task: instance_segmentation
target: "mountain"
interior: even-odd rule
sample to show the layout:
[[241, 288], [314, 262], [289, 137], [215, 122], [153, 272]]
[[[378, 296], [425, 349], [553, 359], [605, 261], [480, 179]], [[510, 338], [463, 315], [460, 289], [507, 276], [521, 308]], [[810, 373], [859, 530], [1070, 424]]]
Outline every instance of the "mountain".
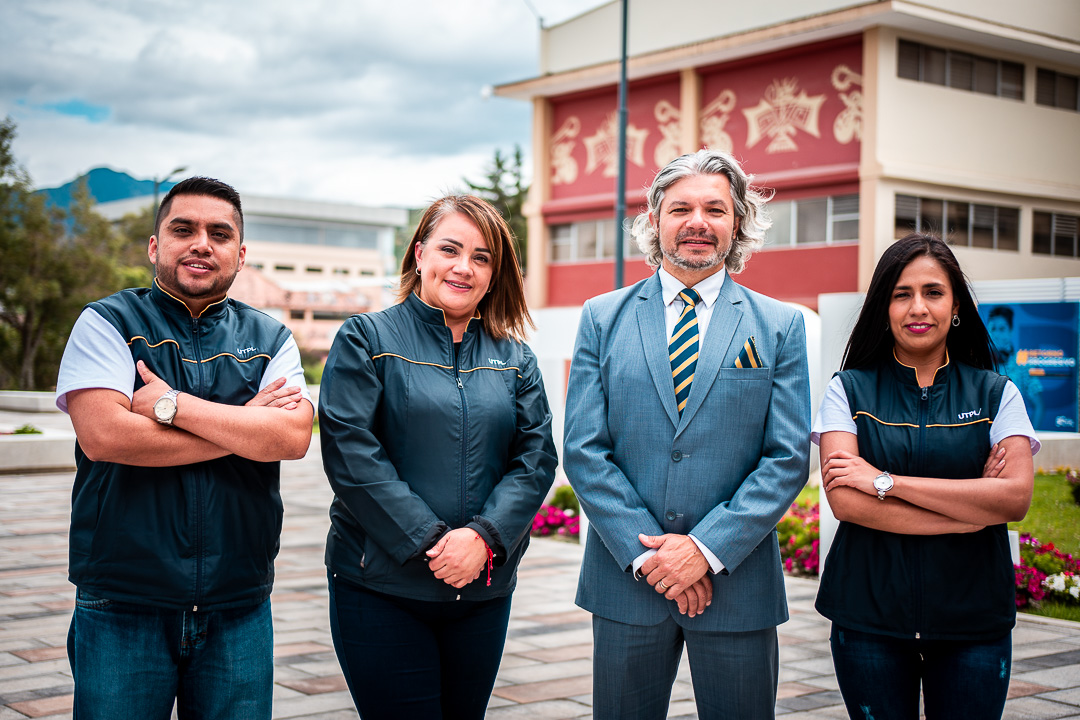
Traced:
[[[136, 197], [149, 196], [154, 193], [154, 182], [150, 180], [138, 180], [127, 174], [104, 167], [99, 167], [91, 170], [86, 174], [59, 187], [43, 189], [40, 192], [46, 195], [50, 203], [65, 209], [70, 206], [74, 187], [78, 181], [85, 179], [91, 196], [99, 203]], [[169, 182], [160, 184], [159, 193], [163, 196], [176, 182]]]

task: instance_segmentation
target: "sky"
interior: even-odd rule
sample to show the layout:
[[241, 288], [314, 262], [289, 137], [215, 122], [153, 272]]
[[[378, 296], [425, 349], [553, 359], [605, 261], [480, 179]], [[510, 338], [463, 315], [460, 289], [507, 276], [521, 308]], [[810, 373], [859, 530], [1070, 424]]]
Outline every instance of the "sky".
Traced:
[[57, 186], [101, 165], [144, 179], [163, 178], [180, 165], [189, 168], [180, 177], [197, 174], [220, 178], [243, 193], [380, 206], [415, 207], [463, 186], [463, 176], [478, 181], [497, 148], [509, 154], [518, 143], [528, 157], [532, 107], [526, 102], [490, 96], [490, 86], [535, 77], [538, 72], [538, 17], [549, 26], [603, 4], [602, 0], [187, 0], [4, 0], [0, 5], [0, 117], [9, 116], [17, 123], [14, 153], [39, 188]]

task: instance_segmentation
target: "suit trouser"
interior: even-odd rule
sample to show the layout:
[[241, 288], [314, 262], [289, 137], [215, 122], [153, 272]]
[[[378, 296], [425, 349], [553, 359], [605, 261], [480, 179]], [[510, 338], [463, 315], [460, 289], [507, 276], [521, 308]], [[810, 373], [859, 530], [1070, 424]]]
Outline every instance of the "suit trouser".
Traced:
[[685, 629], [669, 618], [654, 626], [630, 625], [594, 616], [593, 703], [595, 720], [663, 720], [667, 715], [672, 688], [678, 669], [684, 643], [687, 649], [699, 720], [756, 720], [774, 717], [778, 677], [778, 641], [775, 627], [749, 632], [710, 632]]

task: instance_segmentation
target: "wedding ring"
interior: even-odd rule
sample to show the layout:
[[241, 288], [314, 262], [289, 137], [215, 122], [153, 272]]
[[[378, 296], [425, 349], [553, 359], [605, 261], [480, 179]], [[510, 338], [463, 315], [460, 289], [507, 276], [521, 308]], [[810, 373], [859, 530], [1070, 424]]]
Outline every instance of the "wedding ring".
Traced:
[[665, 583], [662, 578], [658, 583], [658, 585], [662, 590], [666, 590], [669, 589], [669, 586], [665, 584]]

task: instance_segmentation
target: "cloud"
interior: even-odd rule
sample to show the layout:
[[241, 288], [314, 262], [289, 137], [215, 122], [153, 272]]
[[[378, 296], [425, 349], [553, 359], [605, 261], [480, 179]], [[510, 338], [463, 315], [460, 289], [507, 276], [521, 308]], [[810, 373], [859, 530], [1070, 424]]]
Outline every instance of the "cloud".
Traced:
[[[96, 165], [109, 165], [143, 178], [159, 175], [178, 165], [221, 177], [246, 192], [415, 206], [465, 176], [476, 177], [497, 148], [510, 149], [516, 142], [528, 151], [531, 111], [529, 104], [482, 96], [484, 87], [536, 74], [538, 30], [528, 4], [518, 0], [400, 0], [394, 2], [323, 0], [301, 3], [278, 0], [158, 0], [7, 0], [0, 9], [0, 115], [11, 114], [18, 124], [17, 154], [40, 185], [56, 185]], [[599, 5], [599, 0], [532, 0], [548, 21]]]

